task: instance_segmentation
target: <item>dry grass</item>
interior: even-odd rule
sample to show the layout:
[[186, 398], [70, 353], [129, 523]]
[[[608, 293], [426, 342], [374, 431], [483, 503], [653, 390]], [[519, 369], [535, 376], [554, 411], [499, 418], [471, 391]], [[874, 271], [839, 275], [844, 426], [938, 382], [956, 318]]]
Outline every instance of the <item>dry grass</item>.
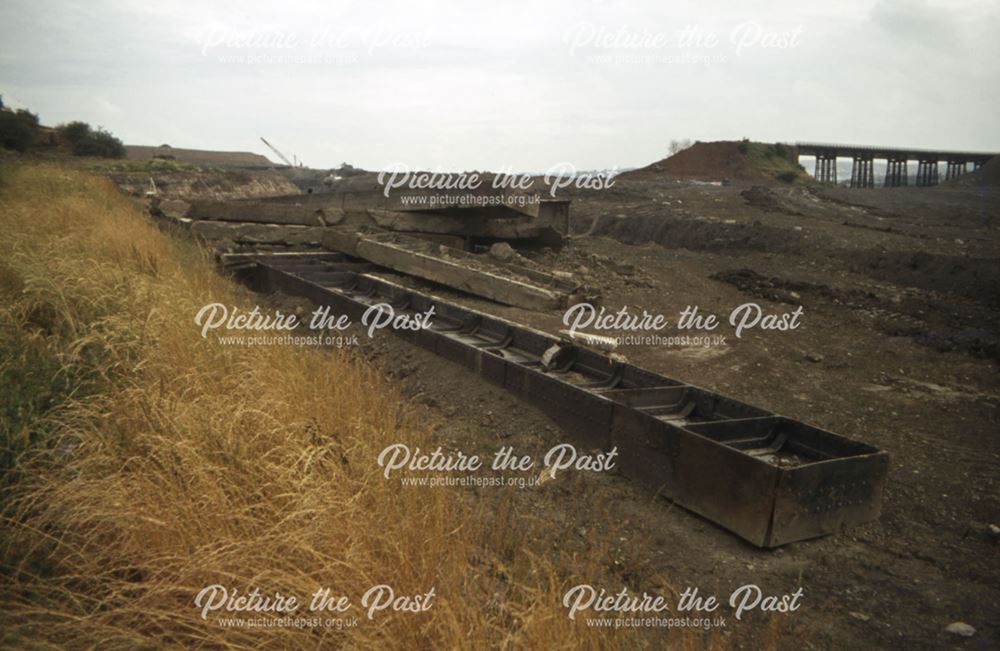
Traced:
[[[382, 478], [374, 459], [385, 445], [398, 440], [425, 447], [431, 435], [376, 372], [342, 353], [280, 347], [235, 348], [201, 337], [191, 318], [207, 302], [245, 305], [251, 300], [215, 273], [201, 251], [163, 235], [106, 181], [53, 165], [5, 167], [0, 175], [0, 259], [1, 379], [7, 386], [1, 433], [5, 450], [1, 556], [4, 576], [0, 597], [0, 645], [34, 648], [500, 648], [631, 648], [672, 639], [685, 649], [700, 646], [701, 637], [659, 631], [655, 638], [637, 638], [633, 632], [598, 630], [568, 620], [560, 600], [568, 585], [595, 581], [606, 564], [597, 545], [592, 557], [568, 562], [558, 552], [532, 548], [533, 532], [541, 526], [503, 500], [487, 508], [459, 489], [408, 490]], [[201, 588], [212, 583], [304, 596], [323, 586], [358, 603], [366, 587], [384, 582], [409, 595], [436, 589], [434, 608], [421, 614], [383, 614], [352, 629], [229, 629], [201, 619], [192, 599]]]

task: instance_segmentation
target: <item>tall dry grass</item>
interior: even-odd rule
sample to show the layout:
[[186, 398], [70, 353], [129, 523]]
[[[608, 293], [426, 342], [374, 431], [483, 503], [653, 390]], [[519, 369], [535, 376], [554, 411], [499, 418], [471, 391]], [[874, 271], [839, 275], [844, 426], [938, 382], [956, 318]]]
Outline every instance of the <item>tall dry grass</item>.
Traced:
[[[235, 348], [201, 338], [192, 317], [207, 302], [247, 305], [255, 301], [219, 276], [199, 249], [162, 234], [107, 181], [51, 165], [5, 167], [0, 176], [0, 289], [4, 456], [0, 644], [28, 648], [402, 648], [630, 648], [672, 640], [683, 648], [701, 648], [703, 637], [662, 632], [641, 639], [633, 632], [590, 629], [567, 619], [560, 597], [570, 584], [595, 581], [607, 565], [599, 544], [589, 557], [568, 559], [559, 550], [533, 545], [544, 525], [503, 498], [482, 504], [460, 489], [406, 489], [383, 479], [374, 460], [383, 446], [400, 440], [426, 448], [432, 435], [374, 370], [343, 353], [282, 347]], [[409, 595], [436, 589], [433, 609], [421, 614], [383, 614], [358, 626], [349, 629], [223, 628], [202, 618], [192, 599], [201, 588], [212, 583], [304, 596], [323, 586], [356, 602], [367, 587], [384, 582]]]

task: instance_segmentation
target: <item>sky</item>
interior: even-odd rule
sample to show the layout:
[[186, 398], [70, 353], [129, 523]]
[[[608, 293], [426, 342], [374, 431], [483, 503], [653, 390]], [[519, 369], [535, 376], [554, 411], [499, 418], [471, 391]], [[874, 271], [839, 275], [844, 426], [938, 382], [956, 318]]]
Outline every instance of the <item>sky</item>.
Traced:
[[671, 140], [749, 139], [776, 142], [808, 141], [1000, 152], [1000, 3], [995, 0], [681, 1], [628, 2], [587, 0], [486, 3], [478, 2], [239, 1], [229, 2], [6, 0], [0, 6], [0, 92], [6, 105], [35, 111], [48, 126], [77, 119], [105, 127], [128, 144], [259, 152], [277, 159], [259, 140], [260, 136], [312, 168], [330, 168], [345, 162], [370, 170], [394, 166], [443, 171], [543, 171], [565, 162], [580, 170], [632, 168], [666, 157]]

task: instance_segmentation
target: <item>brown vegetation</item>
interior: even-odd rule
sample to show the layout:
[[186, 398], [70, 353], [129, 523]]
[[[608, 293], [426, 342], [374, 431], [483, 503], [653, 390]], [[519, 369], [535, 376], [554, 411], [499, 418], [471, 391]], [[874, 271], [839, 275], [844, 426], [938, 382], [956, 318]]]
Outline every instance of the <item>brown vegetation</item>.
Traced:
[[[633, 648], [644, 643], [631, 632], [597, 629], [567, 619], [560, 597], [570, 584], [600, 581], [606, 545], [597, 540], [587, 555], [570, 558], [557, 549], [533, 547], [533, 531], [545, 525], [500, 499], [500, 508], [485, 508], [460, 489], [408, 489], [383, 478], [374, 458], [390, 441], [429, 446], [431, 434], [376, 371], [342, 352], [284, 347], [232, 347], [201, 336], [191, 318], [207, 302], [246, 305], [249, 298], [216, 273], [201, 251], [158, 232], [109, 182], [60, 167], [37, 165], [0, 169], [0, 317], [3, 323], [3, 382], [11, 386], [1, 421], [6, 451], [1, 554], [4, 576], [0, 597], [0, 644], [36, 648], [476, 648]], [[199, 589], [214, 582], [237, 588], [306, 595], [323, 586], [358, 603], [362, 591], [378, 583], [390, 583], [401, 593], [437, 592], [434, 607], [426, 613], [384, 613], [353, 628], [222, 628], [210, 618], [204, 622], [192, 602]], [[672, 639], [691, 647], [705, 640], [698, 633], [661, 630], [656, 644]]]

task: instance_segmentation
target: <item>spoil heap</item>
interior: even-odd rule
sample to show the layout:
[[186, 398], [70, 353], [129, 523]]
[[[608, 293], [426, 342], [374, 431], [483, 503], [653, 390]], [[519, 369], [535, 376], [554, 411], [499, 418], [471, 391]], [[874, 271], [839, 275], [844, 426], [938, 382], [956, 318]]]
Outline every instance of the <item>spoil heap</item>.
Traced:
[[758, 182], [766, 182], [778, 180], [791, 181], [808, 178], [804, 170], [796, 161], [793, 148], [779, 144], [771, 144], [743, 141], [720, 141], [716, 142], [698, 142], [670, 157], [643, 168], [626, 173], [621, 176], [641, 180], [652, 180], [665, 177], [673, 177], [711, 181], [732, 180]]
[[1000, 155], [990, 159], [978, 169], [963, 175], [950, 183], [957, 185], [969, 186], [992, 187], [1000, 186]]

